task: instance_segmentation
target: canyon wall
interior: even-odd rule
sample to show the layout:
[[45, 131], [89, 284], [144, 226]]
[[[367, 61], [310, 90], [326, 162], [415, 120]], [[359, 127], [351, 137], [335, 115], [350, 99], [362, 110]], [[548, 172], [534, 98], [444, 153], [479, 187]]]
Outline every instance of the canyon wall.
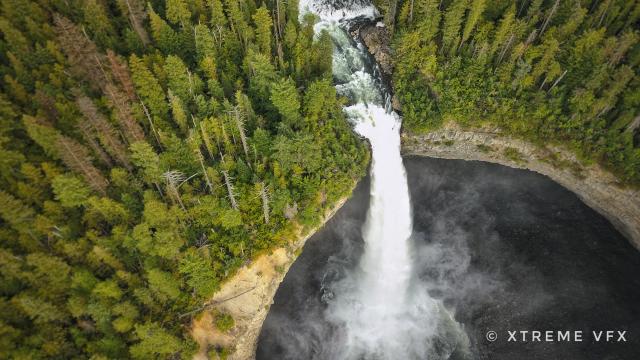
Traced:
[[573, 153], [559, 146], [549, 145], [542, 147], [504, 135], [497, 129], [477, 129], [473, 130], [463, 129], [452, 122], [440, 129], [423, 135], [403, 134], [403, 154], [408, 155], [418, 155], [452, 159], [475, 160], [496, 163], [515, 168], [527, 169], [547, 176], [576, 194], [581, 200], [604, 216], [640, 250], [640, 191], [625, 186], [612, 174], [596, 164], [582, 164]]

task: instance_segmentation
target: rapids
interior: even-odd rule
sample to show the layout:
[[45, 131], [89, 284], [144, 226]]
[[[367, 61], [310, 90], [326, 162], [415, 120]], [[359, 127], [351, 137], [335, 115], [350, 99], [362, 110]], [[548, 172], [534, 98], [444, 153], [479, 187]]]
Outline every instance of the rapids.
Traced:
[[355, 131], [369, 141], [372, 151], [370, 204], [362, 231], [364, 240], [364, 251], [357, 267], [346, 272], [341, 279], [323, 284], [327, 306], [324, 317], [335, 325], [339, 334], [324, 359], [447, 359], [453, 351], [464, 353], [468, 342], [464, 333], [453, 319], [452, 314], [438, 301], [430, 297], [414, 276], [411, 254], [412, 216], [407, 179], [400, 152], [401, 117], [390, 109], [390, 97], [382, 83], [377, 67], [362, 44], [350, 36], [348, 31], [354, 22], [366, 19], [373, 22], [378, 16], [377, 10], [367, 1], [303, 1], [299, 2], [301, 16], [311, 11], [320, 19], [314, 27], [316, 33], [327, 31], [334, 43], [333, 68], [337, 92], [352, 101], [344, 110]]

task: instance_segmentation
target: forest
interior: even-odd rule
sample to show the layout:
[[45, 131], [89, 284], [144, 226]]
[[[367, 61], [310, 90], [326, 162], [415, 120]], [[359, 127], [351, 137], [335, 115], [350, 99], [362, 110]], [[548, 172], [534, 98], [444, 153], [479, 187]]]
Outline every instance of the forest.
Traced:
[[420, 133], [434, 129], [452, 120], [467, 127], [498, 126], [506, 133], [540, 144], [558, 144], [571, 148], [584, 163], [600, 163], [615, 173], [623, 184], [640, 186], [640, 44], [640, 1], [615, 0], [374, 0], [393, 34], [395, 55], [394, 85], [403, 110], [405, 132]]
[[[354, 135], [341, 110], [345, 100], [337, 96], [332, 83], [332, 43], [327, 34], [314, 38], [312, 15], [299, 21], [297, 1], [208, 0], [3, 0], [0, 9], [0, 310], [0, 359], [189, 359], [197, 348], [188, 333], [192, 310], [200, 308], [235, 270], [260, 254], [295, 240], [302, 232], [317, 226], [327, 208], [349, 192], [365, 171], [369, 157], [366, 144]], [[233, 325], [233, 320], [222, 315], [216, 322], [222, 331]], [[225, 355], [226, 349], [211, 349], [212, 358]]]

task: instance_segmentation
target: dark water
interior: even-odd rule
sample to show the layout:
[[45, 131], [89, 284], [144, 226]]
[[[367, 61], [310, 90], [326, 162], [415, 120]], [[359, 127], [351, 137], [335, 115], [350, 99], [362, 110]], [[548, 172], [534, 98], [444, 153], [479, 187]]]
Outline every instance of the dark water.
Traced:
[[[581, 202], [575, 195], [543, 176], [530, 172], [485, 163], [410, 157], [405, 160], [414, 213], [416, 275], [434, 298], [441, 299], [463, 326], [470, 339], [472, 351], [476, 359], [564, 359], [631, 360], [640, 359], [640, 253], [601, 216]], [[361, 228], [368, 205], [368, 178], [357, 187], [353, 196], [326, 226], [311, 238], [279, 288], [259, 339], [257, 359], [321, 359], [337, 333], [323, 317], [326, 299], [332, 295], [323, 290], [322, 285], [340, 277], [345, 268], [355, 266], [362, 250]], [[517, 334], [517, 342], [508, 342], [508, 331], [541, 331], [541, 341], [534, 341], [529, 332], [523, 342], [521, 333]], [[597, 343], [592, 331], [614, 331], [606, 343], [606, 332]], [[572, 341], [558, 341], [557, 331], [570, 331]], [[488, 331], [497, 332], [497, 340], [491, 342], [485, 339]], [[619, 337], [617, 331], [625, 331], [626, 342], [616, 342]], [[544, 340], [548, 330], [553, 331], [553, 342]], [[582, 331], [582, 342], [575, 341], [575, 331]]]

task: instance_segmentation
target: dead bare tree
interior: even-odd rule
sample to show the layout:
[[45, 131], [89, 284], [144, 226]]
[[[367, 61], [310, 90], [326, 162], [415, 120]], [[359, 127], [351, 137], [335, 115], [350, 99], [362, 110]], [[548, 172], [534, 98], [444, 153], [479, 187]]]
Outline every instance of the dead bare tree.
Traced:
[[[231, 205], [234, 210], [238, 210], [239, 208], [235, 197], [233, 184], [231, 183], [231, 179], [227, 171], [225, 170], [221, 170], [222, 173], [224, 178], [225, 184], [227, 188], [228, 196], [231, 203]], [[223, 158], [222, 154], [221, 157]]]
[[168, 195], [185, 211], [187, 211], [183, 203], [180, 195], [178, 189], [181, 184], [186, 180], [184, 175], [182, 172], [175, 170], [171, 170], [164, 173], [163, 176], [166, 186]]

